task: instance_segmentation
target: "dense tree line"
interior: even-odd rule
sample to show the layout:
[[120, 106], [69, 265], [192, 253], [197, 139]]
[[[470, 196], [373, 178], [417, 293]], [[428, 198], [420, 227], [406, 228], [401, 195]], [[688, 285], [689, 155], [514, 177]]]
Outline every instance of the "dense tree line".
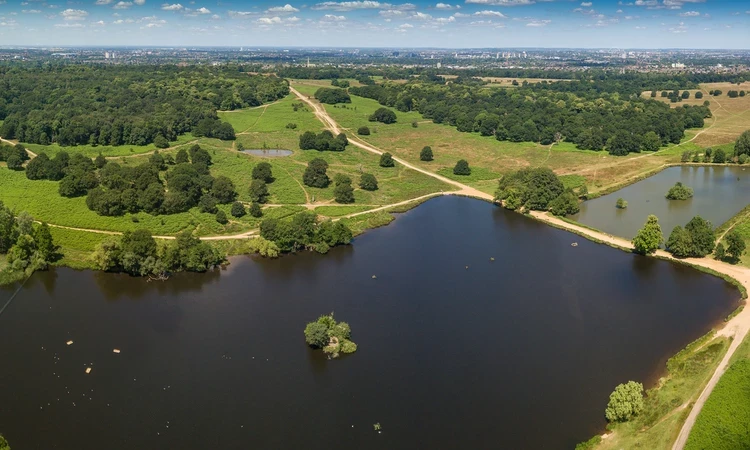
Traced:
[[103, 242], [96, 249], [94, 259], [99, 269], [114, 272], [123, 272], [136, 276], [163, 276], [170, 272], [180, 271], [203, 272], [222, 263], [224, 258], [213, 246], [194, 237], [190, 231], [184, 231], [178, 234], [175, 239], [164, 245], [159, 245], [148, 230], [140, 229], [132, 232], [125, 232], [121, 237]]
[[173, 140], [180, 134], [193, 131], [196, 135], [229, 139], [234, 138], [234, 131], [229, 124], [221, 123], [215, 111], [257, 106], [281, 98], [289, 94], [287, 82], [274, 76], [250, 76], [230, 68], [220, 67], [156, 65], [131, 66], [125, 65], [90, 66], [76, 65], [47, 65], [42, 67], [0, 67], [0, 120], [4, 120], [0, 132], [4, 138], [45, 145], [52, 143], [68, 146], [83, 144], [100, 145], [142, 145]]
[[410, 66], [406, 67], [393, 66], [360, 68], [327, 66], [321, 67], [290, 66], [281, 68], [276, 72], [280, 77], [302, 79], [328, 79], [351, 78], [356, 79], [363, 84], [373, 84], [371, 76], [381, 76], [386, 80], [417, 79], [423, 81], [447, 81], [440, 75], [453, 75], [463, 79], [470, 79], [478, 77], [513, 78], [539, 78], [582, 81], [589, 83], [594, 82], [607, 92], [617, 92], [633, 94], [651, 90], [696, 89], [700, 83], [721, 82], [730, 82], [734, 83], [750, 79], [750, 73], [720, 73], [716, 72], [700, 73], [654, 73], [628, 72], [622, 73], [619, 69], [599, 69], [577, 70], [537, 68], [484, 68], [458, 69]]
[[329, 221], [317, 222], [315, 213], [305, 212], [296, 215], [290, 220], [269, 218], [262, 221], [260, 225], [261, 237], [276, 244], [282, 252], [294, 252], [304, 249], [310, 249], [324, 254], [332, 247], [339, 245], [348, 245], [352, 239], [352, 231], [341, 221], [335, 222]]
[[333, 133], [327, 129], [316, 135], [313, 131], [307, 131], [300, 136], [299, 141], [299, 145], [300, 149], [305, 150], [332, 151], [344, 151], [348, 144], [348, 139], [344, 133], [341, 133], [334, 137]]
[[351, 99], [349, 95], [346, 90], [337, 88], [319, 88], [315, 94], [315, 98], [322, 103], [331, 104], [347, 103], [351, 103]]
[[0, 200], [0, 254], [7, 254], [8, 271], [17, 274], [29, 274], [36, 270], [44, 270], [51, 263], [57, 260], [60, 256], [58, 247], [54, 242], [47, 223], [35, 224], [33, 218], [25, 212], [16, 215]]
[[459, 83], [438, 84], [413, 81], [405, 84], [390, 83], [379, 85], [350, 88], [350, 93], [375, 100], [384, 105], [402, 111], [416, 111], [436, 123], [447, 123], [462, 132], [478, 132], [484, 136], [492, 136], [501, 141], [523, 142], [528, 141], [549, 144], [562, 140], [576, 144], [578, 148], [590, 150], [608, 150], [611, 154], [620, 155], [645, 150], [652, 151], [669, 143], [680, 143], [685, 129], [703, 127], [704, 119], [711, 114], [708, 107], [685, 105], [677, 109], [656, 100], [640, 98], [638, 93], [610, 92], [603, 86], [588, 82], [565, 82], [530, 84], [524, 87], [509, 89], [486, 89]]

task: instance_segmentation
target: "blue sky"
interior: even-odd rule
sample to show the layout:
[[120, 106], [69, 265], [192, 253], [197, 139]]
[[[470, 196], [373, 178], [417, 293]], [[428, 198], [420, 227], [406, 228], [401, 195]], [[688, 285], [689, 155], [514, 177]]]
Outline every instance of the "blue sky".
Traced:
[[0, 45], [62, 45], [245, 46], [422, 47], [497, 47], [750, 48], [750, 1], [714, 0], [448, 0], [444, 2], [413, 0], [406, 2], [368, 0], [346, 1], [317, 1], [170, 0], [166, 2], [154, 0], [0, 0]]

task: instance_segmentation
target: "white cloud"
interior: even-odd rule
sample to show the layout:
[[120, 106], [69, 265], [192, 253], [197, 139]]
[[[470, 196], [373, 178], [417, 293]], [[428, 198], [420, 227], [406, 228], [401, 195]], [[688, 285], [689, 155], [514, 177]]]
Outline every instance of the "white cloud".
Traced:
[[541, 27], [545, 26], [550, 23], [551, 23], [551, 20], [545, 20], [547, 19], [543, 20], [533, 20], [527, 23], [526, 26], [529, 27]]
[[327, 14], [323, 16], [322, 20], [328, 21], [339, 22], [345, 21], [347, 20], [345, 16], [339, 16], [328, 14]]
[[212, 15], [211, 19], [216, 20], [218, 20], [222, 18], [219, 15], [215, 14], [213, 15]]
[[590, 7], [594, 4], [591, 2], [582, 2], [580, 6], [585, 7]]
[[139, 6], [140, 6], [144, 5], [146, 1], [144, 0], [133, 0], [133, 3]]
[[432, 19], [432, 16], [428, 14], [420, 12], [416, 12], [409, 18], [416, 20], [428, 20]]
[[179, 11], [185, 9], [182, 5], [178, 3], [174, 4], [170, 4], [164, 3], [166, 4], [162, 4], [161, 9], [165, 11]]
[[440, 10], [444, 10], [461, 9], [460, 5], [454, 5], [443, 3], [437, 3], [435, 7], [435, 8]]
[[437, 18], [436, 21], [439, 25], [440, 24], [452, 23], [456, 21], [456, 17], [452, 16], [445, 18]]
[[687, 26], [685, 26], [684, 22], [680, 22], [678, 26], [674, 27], [670, 27], [669, 30], [670, 32], [678, 34], [681, 33], [686, 33], [687, 31]]
[[115, 9], [126, 9], [130, 8], [133, 4], [132, 2], [126, 1], [120, 1], [112, 7]]
[[228, 11], [228, 16], [235, 18], [246, 18], [251, 17], [256, 15], [258, 14], [254, 12], [244, 11], [233, 11], [232, 10]]
[[700, 16], [700, 13], [696, 11], [686, 11], [688, 12], [680, 13], [679, 16], [684, 17], [695, 17]]
[[267, 12], [272, 13], [292, 13], [299, 12], [299, 9], [296, 8], [289, 4], [286, 4], [286, 5], [278, 7], [272, 7], [267, 10]]
[[60, 28], [82, 28], [86, 27], [83, 24], [79, 23], [58, 23], [60, 24], [56, 24], [53, 26]]
[[404, 30], [407, 29], [414, 28], [414, 26], [408, 23], [406, 23], [401, 25], [397, 28]]
[[500, 12], [496, 11], [488, 10], [484, 10], [482, 11], [478, 11], [473, 14], [476, 16], [494, 17], [501, 18], [507, 18], [507, 16], [506, 16]]
[[42, 12], [39, 10], [31, 9], [33, 10], [24, 10], [20, 11], [23, 13], [30, 14], [38, 14]]
[[64, 20], [69, 21], [79, 21], [84, 20], [85, 17], [88, 16], [88, 12], [83, 10], [70, 9], [66, 9], [60, 13]]
[[211, 12], [210, 10], [204, 7], [198, 8], [200, 9], [195, 10], [196, 13], [201, 14], [210, 14]]
[[105, 24], [106, 23], [102, 20], [96, 22], [92, 22], [92, 25], [95, 26], [104, 26]]
[[258, 18], [257, 23], [265, 25], [279, 24], [282, 23], [282, 19], [280, 17], [276, 16], [271, 18], [266, 17]]
[[623, 10], [622, 9], [619, 9], [615, 12], [619, 14], [623, 13]]
[[379, 12], [380, 16], [389, 18], [398, 17], [404, 16], [406, 14], [402, 11], [398, 10], [384, 10]]
[[[485, 5], [500, 6], [518, 6], [531, 5], [537, 3], [533, 0], [466, 0], [466, 3], [475, 4]], [[539, 0], [542, 1], [547, 1], [545, 0]]]
[[648, 28], [645, 26], [635, 26], [634, 28], [640, 30]]
[[395, 5], [388, 3], [384, 3], [373, 0], [361, 0], [357, 1], [346, 1], [340, 2], [328, 1], [316, 4], [310, 8], [314, 10], [325, 10], [327, 9], [339, 11], [349, 11], [363, 9], [381, 9], [404, 10], [412, 10], [417, 9], [415, 5], [410, 3], [406, 3], [399, 5]]
[[110, 4], [113, 0], [98, 0], [94, 3], [97, 5], [106, 5]]

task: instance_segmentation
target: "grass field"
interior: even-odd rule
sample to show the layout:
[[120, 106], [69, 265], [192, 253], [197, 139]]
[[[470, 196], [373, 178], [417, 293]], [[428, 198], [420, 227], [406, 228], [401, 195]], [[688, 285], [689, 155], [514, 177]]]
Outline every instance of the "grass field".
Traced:
[[729, 368], [722, 377], [707, 400], [696, 421], [685, 447], [686, 450], [697, 450], [708, 449], [725, 450], [750, 448], [750, 337], [746, 337], [732, 358]]
[[[466, 159], [473, 169], [483, 169], [498, 176], [521, 168], [547, 166], [560, 175], [575, 175], [585, 178], [588, 189], [592, 193], [628, 179], [638, 177], [668, 163], [679, 162], [681, 151], [694, 148], [691, 143], [676, 146], [672, 145], [651, 156], [646, 153], [634, 154], [624, 157], [614, 157], [604, 152], [578, 150], [572, 143], [562, 143], [551, 146], [544, 146], [534, 143], [514, 143], [481, 136], [477, 133], [461, 133], [449, 125], [435, 124], [415, 112], [396, 112], [398, 119], [397, 123], [388, 125], [369, 123], [367, 117], [381, 106], [374, 100], [353, 96], [351, 105], [325, 105], [326, 110], [344, 128], [352, 135], [361, 125], [370, 127], [372, 134], [361, 138], [377, 147], [432, 172], [449, 175], [440, 169], [452, 168], [459, 159]], [[292, 83], [302, 94], [312, 96], [317, 88], [302, 79]], [[473, 180], [465, 183], [487, 192], [495, 191], [493, 183], [487, 180]], [[424, 146], [430, 146], [433, 150], [435, 161], [425, 162], [419, 161], [419, 153]], [[685, 142], [693, 135], [688, 133]], [[413, 127], [412, 122], [417, 122], [417, 128]]]
[[[37, 144], [27, 144], [22, 144], [34, 153], [45, 152], [48, 156], [52, 157], [61, 151], [65, 151], [71, 154], [76, 153], [81, 153], [92, 158], [94, 158], [101, 153], [106, 157], [115, 157], [135, 155], [152, 152], [157, 149], [153, 144], [142, 146], [129, 145], [117, 146], [102, 146], [82, 145], [66, 147], [62, 147], [56, 144], [45, 146]], [[170, 146], [178, 146], [197, 140], [190, 134], [185, 134], [178, 137], [176, 141], [170, 142]]]
[[[685, 105], [702, 105], [707, 99], [710, 103], [710, 108], [714, 117], [706, 120], [706, 130], [697, 137], [694, 142], [704, 148], [722, 146], [726, 151], [734, 148], [724, 148], [725, 145], [732, 144], [743, 131], [750, 129], [750, 95], [730, 99], [727, 95], [728, 90], [738, 90], [750, 91], [750, 82], [745, 82], [739, 85], [728, 83], [710, 83], [702, 84], [700, 90], [705, 96], [701, 99], [695, 99], [695, 93], [698, 89], [690, 89], [690, 98], [677, 103], [670, 103], [669, 99], [660, 97], [660, 91], [657, 95], [656, 100], [667, 102], [674, 107]], [[720, 96], [709, 96], [707, 92], [718, 89], [722, 91]], [[650, 91], [642, 94], [645, 98], [650, 98]]]
[[[724, 338], [712, 339], [712, 335], [707, 335], [693, 343], [668, 361], [668, 375], [662, 379], [657, 387], [648, 391], [645, 401], [644, 412], [631, 421], [612, 425], [612, 433], [595, 448], [599, 450], [612, 450], [641, 448], [652, 450], [669, 450], [690, 410], [682, 406], [695, 400], [712, 374], [728, 347], [728, 340]], [[603, 412], [606, 405], [602, 405]]]

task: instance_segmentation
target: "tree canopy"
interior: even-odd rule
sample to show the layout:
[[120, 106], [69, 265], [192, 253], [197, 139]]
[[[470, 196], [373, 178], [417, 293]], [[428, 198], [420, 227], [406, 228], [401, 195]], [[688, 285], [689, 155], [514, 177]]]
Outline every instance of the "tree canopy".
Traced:
[[498, 187], [495, 193], [495, 199], [502, 202], [505, 207], [513, 210], [523, 207], [534, 210], [547, 210], [551, 201], [561, 195], [564, 191], [563, 184], [550, 168], [526, 168], [506, 175], [499, 180]]
[[606, 419], [611, 422], [625, 422], [640, 414], [644, 410], [643, 385], [634, 381], [629, 381], [628, 383], [618, 385], [610, 396], [609, 402], [605, 412]]
[[349, 95], [345, 89], [331, 88], [319, 88], [315, 93], [315, 98], [322, 103], [330, 104], [347, 103], [351, 103], [351, 99]]
[[45, 145], [56, 143], [65, 146], [82, 145], [145, 145], [153, 142], [162, 146], [181, 134], [192, 132], [197, 136], [234, 139], [234, 131], [230, 125], [219, 120], [216, 111], [256, 106], [285, 97], [289, 92], [287, 82], [274, 76], [248, 75], [230, 67], [155, 65], [72, 65], [60, 65], [0, 67], [0, 120], [4, 120], [0, 132], [4, 138]]
[[693, 197], [694, 193], [692, 187], [684, 186], [681, 182], [677, 182], [672, 188], [670, 188], [665, 197], [670, 200], [685, 200]]
[[646, 222], [633, 239], [632, 242], [635, 252], [644, 255], [656, 253], [655, 252], [664, 241], [661, 228], [658, 222], [658, 218], [654, 215], [649, 215]]

